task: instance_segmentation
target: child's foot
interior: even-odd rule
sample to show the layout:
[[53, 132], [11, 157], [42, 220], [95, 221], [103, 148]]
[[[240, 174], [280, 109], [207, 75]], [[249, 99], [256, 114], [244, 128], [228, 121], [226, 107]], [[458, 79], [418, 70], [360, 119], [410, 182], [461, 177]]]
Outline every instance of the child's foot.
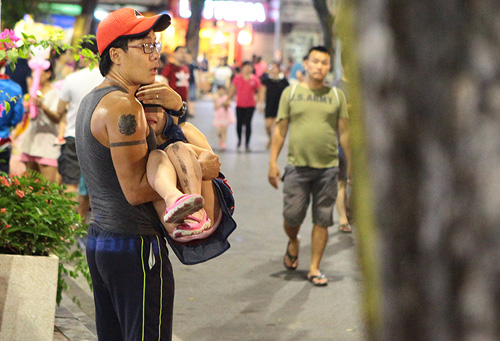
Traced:
[[219, 146], [221, 150], [225, 150], [226, 148], [226, 146], [224, 142], [223, 141], [219, 141]]
[[182, 223], [187, 216], [198, 211], [202, 208], [204, 204], [204, 200], [202, 196], [197, 194], [184, 194], [177, 198], [172, 206], [166, 208], [164, 217], [164, 221], [168, 223]]
[[202, 219], [198, 219], [198, 218], [192, 215], [187, 216], [183, 223], [174, 228], [172, 234], [173, 238], [177, 240], [177, 239], [187, 241], [187, 239], [197, 239], [188, 237], [194, 237], [200, 234], [207, 229], [209, 229], [211, 222], [206, 213], [203, 209], [203, 214]]

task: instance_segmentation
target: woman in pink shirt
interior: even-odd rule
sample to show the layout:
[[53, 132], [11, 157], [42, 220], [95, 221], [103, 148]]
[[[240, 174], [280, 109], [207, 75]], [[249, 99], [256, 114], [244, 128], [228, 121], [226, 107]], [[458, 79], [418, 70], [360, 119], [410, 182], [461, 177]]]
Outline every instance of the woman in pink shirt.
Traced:
[[[237, 122], [238, 150], [240, 150], [243, 125], [245, 128], [245, 142], [246, 152], [250, 151], [249, 145], [251, 133], [251, 123], [256, 104], [256, 94], [257, 90], [261, 89], [261, 81], [257, 76], [253, 74], [253, 66], [251, 62], [247, 61], [241, 65], [241, 73], [237, 74], [232, 81], [228, 97], [228, 105], [236, 93], [236, 110]], [[261, 90], [259, 92], [259, 103], [263, 103]]]

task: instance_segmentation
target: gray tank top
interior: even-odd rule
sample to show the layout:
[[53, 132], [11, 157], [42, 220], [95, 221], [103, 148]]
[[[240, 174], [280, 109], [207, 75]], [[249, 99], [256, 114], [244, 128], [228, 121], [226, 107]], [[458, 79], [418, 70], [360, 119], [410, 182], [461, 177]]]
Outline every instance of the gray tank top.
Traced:
[[[89, 193], [92, 211], [91, 222], [110, 232], [132, 235], [152, 235], [161, 233], [160, 221], [152, 203], [151, 202], [135, 206], [128, 203], [121, 189], [111, 157], [110, 149], [102, 145], [91, 133], [91, 120], [93, 112], [100, 101], [104, 96], [113, 91], [126, 91], [118, 86], [111, 86], [92, 90], [82, 101], [77, 115], [76, 126], [76, 146], [80, 167]], [[150, 132], [147, 138], [148, 149], [149, 153], [156, 148], [156, 139], [153, 131], [150, 127]]]

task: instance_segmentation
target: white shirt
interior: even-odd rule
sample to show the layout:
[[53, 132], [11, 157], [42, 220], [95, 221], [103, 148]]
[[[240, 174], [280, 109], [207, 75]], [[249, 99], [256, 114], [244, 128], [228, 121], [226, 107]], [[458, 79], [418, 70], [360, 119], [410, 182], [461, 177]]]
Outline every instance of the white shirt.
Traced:
[[82, 100], [87, 94], [101, 83], [104, 79], [100, 72], [98, 67], [95, 67], [91, 72], [89, 68], [85, 68], [68, 75], [65, 79], [60, 94], [60, 100], [67, 102], [69, 102], [69, 107], [66, 116], [66, 121], [67, 123], [64, 136], [75, 137], [75, 126], [76, 118], [79, 106]]
[[227, 79], [229, 79], [232, 75], [232, 71], [231, 67], [227, 66], [218, 66], [214, 69], [213, 73], [214, 75], [214, 79], [221, 85], [225, 83]]

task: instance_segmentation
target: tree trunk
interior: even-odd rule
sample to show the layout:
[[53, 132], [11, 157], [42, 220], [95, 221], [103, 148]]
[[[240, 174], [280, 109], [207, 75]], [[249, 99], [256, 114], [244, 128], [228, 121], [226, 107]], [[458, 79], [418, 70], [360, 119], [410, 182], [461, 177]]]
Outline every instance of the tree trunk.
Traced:
[[497, 22], [500, 15], [500, 3], [496, 0], [471, 1], [391, 0], [357, 0], [357, 25], [362, 97], [368, 141], [369, 168], [375, 195], [375, 214], [380, 236], [382, 295], [382, 327], [373, 338], [385, 340], [500, 340], [500, 83], [500, 30]]
[[72, 39], [72, 43], [74, 43], [79, 39], [86, 35], [93, 33], [94, 29], [97, 24], [96, 20], [94, 18], [94, 14], [97, 4], [97, 0], [81, 0], [80, 4], [82, 8], [81, 14], [76, 18], [74, 26], [74, 30]]
[[204, 7], [204, 0], [191, 0], [191, 17], [189, 20], [188, 27], [186, 33], [186, 44], [187, 50], [194, 56], [192, 57], [196, 59], [198, 55], [199, 47], [199, 34], [201, 23], [202, 16], [202, 12]]
[[323, 33], [324, 46], [333, 52], [334, 48], [334, 41], [333, 32], [335, 17], [331, 11], [328, 7], [327, 0], [313, 0], [313, 4], [318, 16]]

